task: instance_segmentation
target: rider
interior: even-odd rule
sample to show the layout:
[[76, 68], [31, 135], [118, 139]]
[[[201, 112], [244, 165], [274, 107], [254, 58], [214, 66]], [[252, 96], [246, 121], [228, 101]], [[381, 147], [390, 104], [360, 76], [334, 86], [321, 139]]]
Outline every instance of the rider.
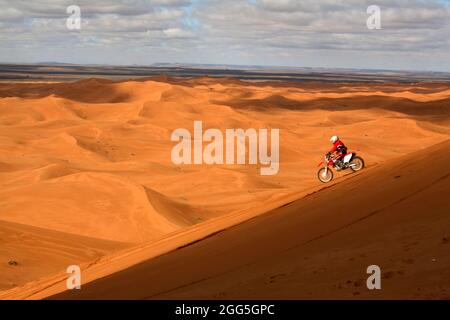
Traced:
[[339, 138], [339, 137], [335, 135], [330, 138], [330, 142], [334, 145], [333, 146], [329, 152], [330, 154], [335, 153], [336, 153], [336, 161], [339, 167], [340, 167], [342, 162], [341, 159], [345, 156], [347, 152], [347, 148], [344, 144]]

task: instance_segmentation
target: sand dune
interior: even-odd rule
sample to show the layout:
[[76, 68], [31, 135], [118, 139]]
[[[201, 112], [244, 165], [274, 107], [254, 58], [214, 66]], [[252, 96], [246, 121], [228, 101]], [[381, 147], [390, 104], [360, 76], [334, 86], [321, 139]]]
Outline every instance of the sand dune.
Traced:
[[[189, 80], [155, 79], [122, 82], [98, 79], [83, 80], [71, 83], [0, 83], [0, 218], [4, 235], [0, 240], [3, 266], [10, 260], [17, 260], [18, 266], [8, 266], [0, 274], [1, 289], [21, 285], [65, 268], [69, 260], [48, 241], [36, 245], [48, 248], [49, 259], [27, 259], [27, 252], [33, 251], [33, 244], [29, 242], [23, 252], [5, 239], [15, 238], [19, 229], [32, 228], [34, 237], [44, 237], [49, 232], [55, 232], [55, 243], [74, 237], [90, 239], [87, 245], [95, 254], [85, 255], [71, 239], [75, 259], [85, 264], [92, 257], [96, 258], [132, 246], [141, 247], [183, 232], [217, 219], [224, 224], [210, 223], [209, 231], [239, 222], [272, 209], [320, 187], [315, 175], [317, 163], [329, 147], [328, 136], [338, 133], [350, 147], [364, 157], [369, 168], [378, 164], [447, 140], [450, 134], [450, 89], [447, 83], [387, 84], [253, 83], [227, 79], [198, 78]], [[170, 141], [170, 133], [178, 128], [192, 129], [194, 120], [202, 120], [205, 128], [280, 128], [280, 171], [278, 175], [268, 177], [260, 176], [258, 165], [174, 165], [169, 156], [174, 143]], [[183, 239], [166, 245], [163, 251], [183, 243]], [[226, 216], [235, 218], [221, 221]], [[28, 267], [34, 271], [27, 274]], [[194, 231], [198, 235], [204, 231]]]
[[[59, 232], [47, 229], [38, 228], [26, 225], [13, 223], [0, 220], [0, 237], [1, 241], [0, 256], [2, 262], [0, 266], [0, 290], [4, 290], [22, 285], [27, 282], [33, 281], [43, 276], [49, 276], [60, 271], [70, 265], [91, 262], [107, 254], [117, 250], [129, 247], [129, 244], [112, 241], [108, 241]], [[41, 267], [45, 263], [45, 268]]]
[[[59, 291], [64, 290], [63, 281], [54, 279], [20, 290], [12, 291], [4, 297], [12, 298], [93, 299], [193, 299], [200, 298], [215, 299], [258, 298], [262, 299], [287, 298], [450, 298], [450, 285], [442, 280], [450, 277], [449, 264], [450, 226], [449, 219], [450, 199], [446, 196], [450, 191], [450, 170], [446, 165], [450, 159], [450, 140], [424, 150], [396, 159], [293, 202], [243, 223], [223, 230], [198, 242], [193, 238], [183, 246], [165, 255], [146, 260], [158, 249], [156, 245], [147, 245], [87, 267], [82, 275], [91, 281], [79, 290], [65, 291], [55, 295]], [[366, 288], [366, 268], [374, 263], [382, 268], [382, 291], [371, 291]]]

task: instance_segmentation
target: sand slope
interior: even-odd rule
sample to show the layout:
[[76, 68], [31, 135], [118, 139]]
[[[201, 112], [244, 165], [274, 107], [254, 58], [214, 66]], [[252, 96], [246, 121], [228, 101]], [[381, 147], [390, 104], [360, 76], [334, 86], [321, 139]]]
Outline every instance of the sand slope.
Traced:
[[[81, 263], [92, 262], [103, 256], [116, 250], [129, 247], [129, 244], [92, 238], [19, 224], [4, 221], [0, 220], [0, 237], [1, 241], [0, 254], [0, 258], [3, 262], [0, 266], [0, 290], [4, 290], [19, 286], [45, 276], [49, 276], [58, 272], [70, 265], [77, 265]], [[13, 265], [15, 261], [18, 265]]]
[[[55, 282], [51, 288], [47, 288], [49, 282], [10, 292], [7, 298], [41, 298], [49, 295], [57, 299], [124, 299], [263, 298], [450, 298], [450, 285], [444, 280], [450, 278], [448, 267], [450, 260], [450, 224], [448, 212], [450, 208], [450, 170], [447, 165], [450, 159], [450, 140], [419, 152], [404, 156], [363, 172], [352, 177], [248, 221], [184, 246], [163, 256], [147, 260], [140, 253], [152, 253], [148, 245], [95, 266], [87, 267], [83, 273], [87, 279], [94, 272], [98, 279], [84, 285], [81, 289], [52, 295], [63, 287]], [[367, 266], [377, 264], [382, 268], [382, 291], [368, 291], [365, 285]], [[136, 264], [117, 272], [117, 267], [126, 263]]]
[[[165, 238], [166, 247], [157, 252], [165, 252], [200, 235], [232, 225], [276, 207], [321, 187], [316, 178], [316, 166], [329, 146], [328, 137], [338, 133], [350, 147], [364, 157], [369, 168], [382, 162], [436, 144], [450, 137], [450, 86], [444, 83], [391, 84], [249, 83], [224, 79], [197, 78], [189, 80], [157, 79], [117, 82], [99, 79], [91, 79], [70, 83], [0, 83], [0, 222], [32, 229], [36, 237], [46, 237], [48, 232], [58, 232], [54, 243], [77, 236], [90, 239], [90, 248], [101, 256], [131, 246], [140, 247]], [[171, 147], [170, 135], [177, 127], [192, 130], [194, 120], [202, 120], [205, 128], [279, 128], [281, 133], [280, 172], [275, 176], [261, 176], [257, 165], [191, 166], [174, 165], [170, 158]], [[60, 251], [53, 251], [52, 264], [21, 252], [8, 239], [17, 239], [18, 228], [4, 227], [0, 245], [2, 249], [1, 264], [8, 269], [0, 274], [0, 281], [8, 288], [47, 276], [57, 270], [64, 271], [68, 261]], [[34, 271], [27, 274], [23, 269], [30, 257]], [[75, 260], [85, 263], [91, 256], [81, 253]], [[7, 263], [10, 259], [18, 260], [20, 266], [11, 269]], [[177, 238], [186, 228], [196, 235]], [[207, 232], [195, 226], [212, 221]], [[48, 250], [54, 250], [50, 241], [41, 245]], [[30, 241], [25, 249], [31, 252], [35, 246]], [[230, 215], [235, 218], [219, 219]]]

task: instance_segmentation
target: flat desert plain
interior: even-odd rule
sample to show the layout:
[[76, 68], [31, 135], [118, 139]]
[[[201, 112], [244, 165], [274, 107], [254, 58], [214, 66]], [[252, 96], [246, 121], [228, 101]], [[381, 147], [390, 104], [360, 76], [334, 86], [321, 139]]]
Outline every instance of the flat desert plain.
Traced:
[[[222, 78], [162, 79], [157, 78], [123, 81], [88, 79], [75, 82], [35, 83], [0, 83], [0, 299], [56, 299], [261, 298], [450, 298], [450, 86], [449, 82], [389, 83], [341, 83], [247, 82]], [[204, 129], [277, 128], [280, 133], [279, 172], [275, 175], [260, 175], [260, 164], [174, 164], [170, 154], [176, 143], [170, 139], [172, 132], [181, 127], [193, 132], [194, 121], [202, 121]], [[357, 174], [337, 173], [332, 183], [323, 186], [316, 178], [317, 166], [330, 146], [329, 137], [338, 134], [349, 148], [364, 158], [367, 167]], [[366, 268], [376, 264], [382, 269], [382, 290], [369, 291], [366, 286]], [[76, 264], [82, 268], [82, 290], [66, 290], [67, 266]]]

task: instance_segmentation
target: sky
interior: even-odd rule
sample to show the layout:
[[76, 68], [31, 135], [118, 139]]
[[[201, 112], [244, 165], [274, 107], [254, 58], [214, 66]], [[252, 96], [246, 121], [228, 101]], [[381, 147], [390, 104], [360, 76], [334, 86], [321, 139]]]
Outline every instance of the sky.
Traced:
[[[198, 0], [64, 0], [54, 1], [0, 0], [0, 62], [7, 63], [61, 62], [87, 64], [148, 65], [158, 62], [278, 66], [442, 71], [450, 72], [450, 0]], [[372, 15], [366, 11], [371, 4], [380, 7], [381, 29], [368, 29], [366, 21]], [[70, 5], [77, 5], [81, 11], [80, 29], [67, 28], [67, 20], [72, 15], [66, 11]]]

